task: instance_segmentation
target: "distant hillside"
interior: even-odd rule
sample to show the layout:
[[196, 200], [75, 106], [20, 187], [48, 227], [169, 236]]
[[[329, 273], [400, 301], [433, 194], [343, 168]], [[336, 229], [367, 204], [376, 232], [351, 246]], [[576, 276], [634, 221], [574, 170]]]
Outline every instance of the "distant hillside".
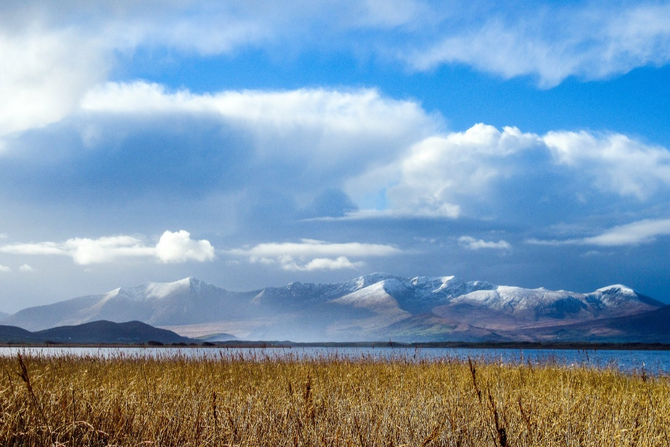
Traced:
[[41, 339], [33, 333], [24, 329], [14, 326], [8, 326], [0, 325], [0, 343], [14, 343], [37, 342]]
[[334, 284], [293, 283], [283, 286], [244, 292], [232, 292], [193, 278], [167, 283], [149, 283], [26, 309], [8, 317], [3, 323], [34, 331], [51, 327], [78, 325], [96, 320], [121, 321], [137, 320], [194, 338], [215, 339], [217, 333], [252, 340], [330, 341], [371, 341], [389, 340], [414, 342], [431, 341], [474, 341], [532, 340], [536, 333], [548, 338], [558, 327], [640, 314], [660, 309], [664, 304], [621, 285], [608, 286], [589, 293], [501, 286], [482, 281], [465, 281], [452, 276], [407, 278], [377, 273]]
[[63, 326], [35, 332], [31, 332], [14, 326], [0, 326], [0, 343], [47, 343], [45, 342], [80, 344], [128, 344], [147, 343], [151, 341], [167, 344], [185, 342], [193, 342], [194, 340], [186, 338], [168, 330], [156, 328], [141, 322], [135, 321], [120, 323], [105, 321], [97, 321], [74, 326]]
[[641, 343], [663, 343], [670, 344], [670, 305], [657, 310], [641, 314], [615, 318], [609, 318], [600, 320], [569, 325], [558, 328], [546, 328], [533, 331], [532, 338], [547, 341], [576, 341], [622, 343], [634, 342]]

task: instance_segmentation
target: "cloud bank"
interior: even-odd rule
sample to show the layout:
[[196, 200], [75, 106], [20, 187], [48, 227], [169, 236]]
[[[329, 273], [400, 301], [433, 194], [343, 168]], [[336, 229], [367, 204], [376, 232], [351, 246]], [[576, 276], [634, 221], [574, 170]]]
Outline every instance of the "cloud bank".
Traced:
[[299, 242], [271, 243], [263, 243], [249, 248], [245, 248], [228, 250], [227, 253], [234, 256], [247, 258], [249, 262], [280, 266], [283, 270], [296, 271], [355, 269], [362, 266], [362, 261], [352, 262], [349, 258], [385, 257], [400, 254], [401, 250], [390, 245], [352, 242], [346, 243], [330, 243], [323, 241], [303, 239]]
[[[364, 190], [382, 192], [388, 198], [386, 215], [442, 217], [456, 219], [464, 216], [482, 218], [492, 215], [523, 216], [535, 207], [545, 207], [551, 202], [555, 213], [569, 213], [587, 205], [595, 212], [608, 206], [608, 198], [614, 197], [640, 204], [649, 203], [667, 196], [670, 189], [670, 151], [664, 147], [646, 144], [621, 134], [588, 132], [552, 131], [542, 135], [524, 132], [513, 126], [499, 130], [492, 126], [480, 123], [463, 132], [454, 132], [432, 136], [418, 142], [392, 163], [376, 170], [386, 175], [377, 175], [374, 170], [348, 181], [348, 192]], [[366, 209], [351, 214], [355, 217], [366, 217]]]
[[[166, 194], [183, 203], [225, 195], [230, 213], [241, 227], [257, 225], [270, 218], [277, 222], [290, 222], [305, 216], [313, 220], [432, 219], [498, 221], [521, 224], [530, 221], [541, 227], [610, 213], [613, 199], [631, 213], [628, 221], [665, 217], [645, 213], [664, 201], [670, 191], [670, 150], [615, 132], [553, 130], [541, 135], [510, 126], [500, 129], [480, 122], [463, 131], [446, 131], [441, 116], [427, 113], [416, 100], [393, 100], [372, 89], [345, 90], [303, 89], [284, 91], [228, 91], [198, 95], [187, 90], [169, 91], [159, 84], [139, 82], [108, 83], [87, 93], [77, 116], [50, 132], [33, 132], [0, 167], [0, 174], [7, 179], [7, 192], [15, 185], [22, 185], [18, 193], [46, 200], [56, 191], [66, 191], [85, 204], [86, 194], [94, 196], [92, 207], [125, 199], [119, 191], [141, 198], [143, 194]], [[71, 253], [77, 263], [106, 262], [107, 257], [157, 256], [161, 262], [210, 259], [207, 249], [172, 240], [179, 248], [148, 247], [133, 238], [116, 240], [71, 240], [67, 248], [53, 242], [23, 249]], [[27, 181], [38, 170], [43, 181], [36, 185]], [[45, 154], [42, 148], [47, 143], [60, 149]], [[332, 253], [322, 259], [336, 260], [343, 253]], [[296, 264], [303, 268], [316, 256]]]
[[[20, 255], [47, 256], [69, 256], [77, 265], [88, 265], [114, 262], [129, 258], [154, 258], [163, 263], [181, 263], [191, 261], [203, 262], [215, 260], [214, 247], [206, 240], [192, 240], [188, 232], [181, 230], [176, 232], [165, 231], [156, 246], [148, 246], [142, 238], [127, 235], [103, 237], [97, 239], [83, 238], [73, 238], [61, 243], [49, 242], [11, 244], [0, 247], [0, 253]], [[23, 265], [21, 271], [30, 271], [30, 266]]]

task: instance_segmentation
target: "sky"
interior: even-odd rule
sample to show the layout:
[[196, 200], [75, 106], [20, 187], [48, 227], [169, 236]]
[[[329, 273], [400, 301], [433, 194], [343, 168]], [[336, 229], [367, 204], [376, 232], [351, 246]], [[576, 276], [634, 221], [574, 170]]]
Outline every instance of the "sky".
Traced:
[[251, 290], [294, 282], [338, 282], [375, 271], [408, 277], [450, 275], [500, 284], [587, 292], [612, 284], [624, 284], [661, 301], [670, 302], [670, 4], [660, 1], [355, 1], [122, 1], [108, 2], [27, 0], [0, 3], [0, 311], [11, 313], [23, 308], [152, 281], [166, 282], [192, 276], [230, 290]]

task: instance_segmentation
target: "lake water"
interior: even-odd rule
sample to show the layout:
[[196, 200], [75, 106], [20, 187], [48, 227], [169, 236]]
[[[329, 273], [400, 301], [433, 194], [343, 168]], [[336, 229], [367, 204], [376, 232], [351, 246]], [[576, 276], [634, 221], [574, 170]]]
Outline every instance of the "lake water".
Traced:
[[28, 348], [8, 347], [0, 348], [0, 356], [16, 356], [18, 352], [23, 355], [44, 356], [56, 356], [73, 355], [80, 356], [150, 358], [183, 357], [197, 359], [211, 359], [235, 357], [255, 361], [290, 359], [319, 359], [332, 358], [356, 360], [361, 358], [375, 361], [392, 360], [412, 362], [425, 361], [473, 360], [479, 362], [500, 362], [512, 364], [530, 364], [534, 365], [549, 364], [567, 367], [584, 366], [603, 369], [610, 368], [633, 374], [670, 375], [670, 351], [598, 350], [487, 349], [453, 348], [394, 348], [384, 347], [342, 348], [304, 347], [282, 348], [223, 348], [209, 347], [205, 348], [145, 347], [102, 348], [84, 347], [34, 347]]

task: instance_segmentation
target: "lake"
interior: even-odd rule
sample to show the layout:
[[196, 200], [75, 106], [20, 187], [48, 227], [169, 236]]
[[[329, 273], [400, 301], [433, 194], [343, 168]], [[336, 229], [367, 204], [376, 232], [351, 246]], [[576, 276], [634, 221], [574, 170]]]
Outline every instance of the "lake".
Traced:
[[569, 350], [533, 349], [437, 348], [343, 347], [333, 348], [317, 347], [267, 348], [167, 347], [0, 347], [0, 356], [32, 355], [37, 356], [58, 356], [71, 355], [107, 358], [119, 356], [137, 358], [147, 358], [184, 357], [196, 359], [215, 359], [223, 357], [235, 357], [255, 361], [291, 359], [317, 359], [334, 358], [355, 360], [361, 358], [375, 361], [392, 360], [412, 362], [427, 361], [472, 360], [480, 362], [497, 362], [534, 365], [549, 364], [567, 367], [584, 366], [603, 369], [612, 368], [627, 373], [657, 375], [670, 375], [670, 351], [628, 350]]

